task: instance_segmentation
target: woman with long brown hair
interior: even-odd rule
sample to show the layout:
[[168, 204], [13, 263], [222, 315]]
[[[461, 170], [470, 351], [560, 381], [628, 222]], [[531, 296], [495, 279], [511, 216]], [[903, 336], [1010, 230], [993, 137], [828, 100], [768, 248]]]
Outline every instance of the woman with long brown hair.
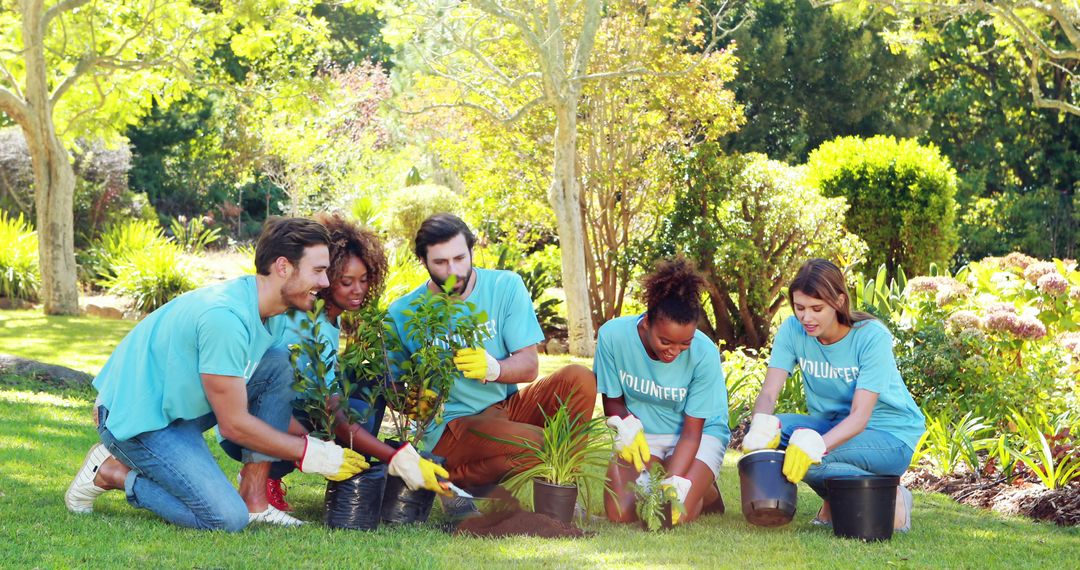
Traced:
[[[813, 523], [831, 525], [831, 510], [825, 486], [825, 478], [862, 475], [901, 475], [907, 468], [925, 427], [925, 419], [906, 387], [895, 362], [890, 331], [868, 313], [853, 312], [843, 273], [835, 264], [823, 259], [811, 259], [801, 267], [789, 288], [788, 299], [795, 314], [783, 322], [775, 338], [766, 378], [754, 407], [754, 416], [742, 446], [745, 451], [786, 446], [784, 475], [794, 483], [804, 480], [825, 502]], [[809, 415], [786, 414], [772, 415], [784, 383], [797, 365], [801, 372]], [[894, 528], [903, 532], [910, 528], [911, 493], [902, 486], [898, 487]]]

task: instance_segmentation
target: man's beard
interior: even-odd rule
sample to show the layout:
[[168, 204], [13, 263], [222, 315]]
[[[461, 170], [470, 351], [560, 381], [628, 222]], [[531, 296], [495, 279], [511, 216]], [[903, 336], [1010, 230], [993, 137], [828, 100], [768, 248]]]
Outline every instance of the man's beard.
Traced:
[[[464, 276], [456, 276], [457, 280], [451, 293], [454, 294], [459, 295], [463, 294], [473, 273], [473, 268], [470, 267], [469, 272]], [[429, 275], [432, 280], [441, 290], [445, 290], [445, 284], [449, 278], [449, 276], [445, 279], [440, 279], [429, 273]]]
[[309, 311], [313, 308], [316, 299], [308, 293], [312, 289], [303, 289], [299, 288], [299, 278], [294, 276], [286, 280], [281, 289], [281, 295], [288, 308]]

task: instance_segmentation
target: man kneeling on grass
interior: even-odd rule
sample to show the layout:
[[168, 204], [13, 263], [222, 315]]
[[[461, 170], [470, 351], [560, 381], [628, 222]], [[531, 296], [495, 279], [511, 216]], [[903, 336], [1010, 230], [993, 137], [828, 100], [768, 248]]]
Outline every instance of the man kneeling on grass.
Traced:
[[[74, 513], [90, 513], [97, 496], [110, 489], [122, 489], [131, 505], [150, 510], [173, 524], [191, 528], [239, 531], [252, 521], [292, 524], [300, 523], [267, 505], [265, 485], [271, 461], [278, 458], [295, 461], [302, 471], [317, 473], [335, 481], [348, 478], [368, 467], [362, 455], [332, 443], [286, 433], [291, 418], [292, 372], [285, 359], [277, 366], [258, 366], [273, 341], [265, 320], [290, 308], [311, 310], [317, 291], [328, 287], [329, 237], [324, 227], [314, 221], [295, 218], [268, 219], [256, 244], [255, 261], [258, 275], [241, 277], [182, 295], [150, 314], [123, 339], [93, 383], [99, 394], [95, 405], [101, 442], [92, 446], [65, 496], [66, 507]], [[249, 450], [244, 457], [243, 482], [238, 493], [212, 456], [202, 433], [217, 424], [224, 436]]]

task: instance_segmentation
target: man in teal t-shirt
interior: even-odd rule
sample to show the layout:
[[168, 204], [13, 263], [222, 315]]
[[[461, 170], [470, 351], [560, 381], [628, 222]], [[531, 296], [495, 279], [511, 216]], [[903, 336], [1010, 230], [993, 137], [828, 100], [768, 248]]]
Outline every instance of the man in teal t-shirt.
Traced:
[[[335, 444], [285, 433], [291, 414], [291, 371], [287, 359], [274, 366], [260, 366], [273, 340], [264, 320], [291, 307], [309, 309], [318, 290], [327, 287], [328, 237], [325, 228], [310, 220], [291, 218], [268, 219], [256, 245], [255, 262], [258, 273], [200, 289], [174, 299], [145, 318], [121, 342], [93, 383], [99, 394], [95, 410], [101, 442], [92, 447], [65, 496], [66, 508], [75, 513], [91, 513], [95, 498], [109, 489], [123, 489], [131, 506], [148, 509], [174, 524], [191, 528], [239, 531], [252, 521], [288, 524], [299, 523], [268, 506], [264, 487], [271, 459], [297, 460], [302, 469], [336, 479], [350, 477], [367, 466], [362, 457]], [[227, 437], [246, 447], [243, 484], [238, 492], [218, 466], [202, 434], [216, 424]]]
[[[414, 251], [429, 273], [429, 281], [391, 304], [390, 314], [408, 357], [420, 347], [406, 338], [406, 311], [413, 300], [427, 291], [438, 292], [453, 274], [456, 280], [452, 293], [474, 304], [477, 310], [486, 312], [488, 320], [484, 325], [489, 334], [481, 346], [460, 350], [453, 361], [463, 375], [454, 384], [447, 398], [441, 422], [434, 423], [424, 437], [425, 448], [445, 459], [452, 481], [462, 486], [483, 487], [497, 482], [513, 471], [529, 467], [514, 460], [522, 448], [486, 439], [485, 434], [508, 440], [526, 439], [541, 443], [544, 414], [552, 414], [564, 400], [572, 415], [586, 420], [591, 419], [596, 399], [596, 377], [585, 367], [574, 365], [565, 367], [545, 378], [534, 382], [539, 370], [536, 344], [544, 340], [529, 294], [521, 278], [514, 272], [477, 269], [472, 266], [473, 233], [463, 221], [451, 214], [437, 214], [424, 221], [416, 235]], [[532, 382], [526, 389], [518, 391], [517, 384]]]

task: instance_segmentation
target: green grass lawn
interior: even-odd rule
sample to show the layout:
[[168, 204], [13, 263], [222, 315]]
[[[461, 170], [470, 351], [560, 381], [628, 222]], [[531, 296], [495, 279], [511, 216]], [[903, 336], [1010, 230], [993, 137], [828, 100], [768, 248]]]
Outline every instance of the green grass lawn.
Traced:
[[[70, 515], [63, 506], [63, 493], [96, 436], [90, 417], [93, 389], [74, 387], [56, 388], [11, 376], [0, 379], [0, 568], [132, 567], [243, 568], [272, 564], [279, 567], [470, 568], [532, 567], [555, 568], [669, 568], [718, 567], [758, 568], [871, 567], [948, 568], [1073, 567], [1080, 542], [1080, 531], [1005, 517], [959, 505], [941, 495], [917, 494], [912, 532], [885, 543], [869, 544], [834, 538], [830, 531], [809, 524], [821, 501], [806, 487], [801, 485], [799, 511], [794, 523], [776, 530], [751, 527], [741, 516], [735, 463], [740, 454], [730, 450], [721, 477], [721, 487], [728, 506], [727, 515], [708, 517], [668, 532], [648, 534], [635, 527], [592, 522], [585, 527], [595, 533], [588, 538], [550, 540], [533, 538], [485, 539], [452, 537], [439, 529], [438, 520], [420, 528], [383, 528], [373, 533], [329, 530], [316, 524], [297, 529], [255, 527], [238, 534], [200, 532], [174, 528], [147, 512], [130, 507], [119, 492], [106, 493], [97, 503], [94, 515]], [[37, 338], [19, 346], [38, 347], [42, 360], [95, 371], [125, 331], [116, 322], [93, 319], [54, 320], [19, 311], [0, 313], [3, 350], [31, 357], [33, 353], [8, 349], [8, 338]], [[301, 519], [320, 522], [323, 482], [318, 476], [295, 474], [289, 477], [290, 499]], [[542, 357], [543, 374], [567, 363], [589, 361], [564, 357]], [[218, 454], [224, 469], [231, 475], [238, 465]], [[11, 332], [21, 327], [26, 337]]]
[[95, 375], [104, 364], [111, 352], [135, 325], [134, 321], [104, 319], [92, 316], [69, 317], [65, 316], [46, 316], [39, 310], [20, 310], [16, 311], [0, 310], [0, 352], [67, 367]]

